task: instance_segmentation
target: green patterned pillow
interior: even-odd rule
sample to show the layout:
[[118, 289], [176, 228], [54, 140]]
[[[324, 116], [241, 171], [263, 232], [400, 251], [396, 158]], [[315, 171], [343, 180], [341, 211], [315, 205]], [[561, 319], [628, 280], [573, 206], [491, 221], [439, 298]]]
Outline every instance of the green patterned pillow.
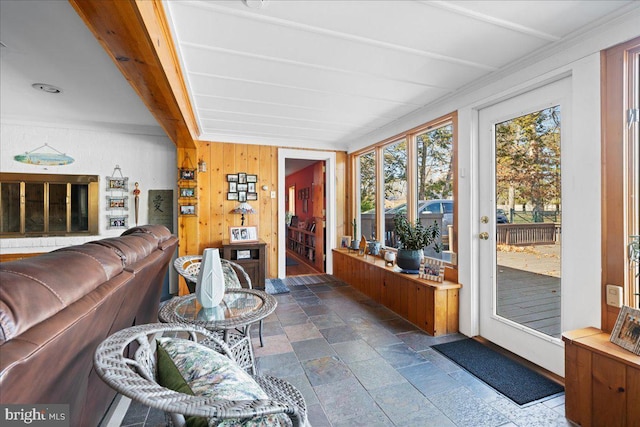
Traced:
[[[186, 339], [174, 338], [160, 338], [159, 343], [171, 358], [177, 369], [195, 395], [209, 397], [214, 397], [224, 400], [238, 401], [243, 400], [268, 400], [268, 396], [249, 374], [244, 371], [238, 364], [225, 356], [210, 348]], [[234, 419], [225, 420], [220, 423], [210, 421], [209, 425], [229, 427], [235, 426], [252, 427], [281, 426], [290, 425], [290, 418], [283, 414], [251, 418], [246, 420]]]
[[[159, 342], [158, 343], [156, 352], [157, 356], [157, 380], [159, 384], [169, 389], [185, 394], [194, 395], [194, 394], [169, 355]], [[207, 427], [208, 425], [207, 418], [191, 416], [189, 417], [185, 417], [187, 427]]]

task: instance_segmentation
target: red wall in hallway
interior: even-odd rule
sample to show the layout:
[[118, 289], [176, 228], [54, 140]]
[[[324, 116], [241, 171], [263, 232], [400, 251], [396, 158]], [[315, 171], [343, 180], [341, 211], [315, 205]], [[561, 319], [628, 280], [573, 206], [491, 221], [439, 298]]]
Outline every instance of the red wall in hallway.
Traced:
[[[310, 194], [314, 176], [314, 168], [315, 164], [311, 165], [290, 175], [285, 178], [286, 192], [285, 199], [286, 197], [286, 206], [288, 206], [288, 190], [290, 186], [295, 185], [296, 194], [295, 204], [296, 202], [296, 214], [300, 219], [305, 221], [312, 216], [313, 208], [313, 202]], [[303, 200], [299, 198], [299, 191], [306, 188], [308, 188], [309, 193], [309, 197], [307, 200], [307, 212], [303, 212]]]

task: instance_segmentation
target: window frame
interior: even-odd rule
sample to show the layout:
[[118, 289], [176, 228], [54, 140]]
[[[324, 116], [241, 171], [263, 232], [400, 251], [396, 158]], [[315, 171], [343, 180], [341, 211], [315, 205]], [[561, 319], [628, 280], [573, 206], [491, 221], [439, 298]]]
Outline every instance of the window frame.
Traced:
[[430, 121], [358, 150], [350, 154], [351, 176], [351, 192], [354, 196], [351, 205], [352, 217], [357, 219], [359, 228], [360, 208], [360, 191], [359, 162], [360, 156], [375, 152], [376, 170], [376, 235], [381, 236], [380, 232], [384, 232], [384, 193], [378, 190], [384, 188], [383, 151], [385, 147], [397, 143], [403, 139], [407, 140], [407, 170], [406, 174], [407, 184], [407, 207], [408, 219], [412, 222], [416, 220], [418, 214], [417, 173], [417, 145], [416, 136], [427, 131], [450, 124], [452, 128], [452, 154], [453, 198], [454, 202], [453, 213], [453, 226], [451, 240], [453, 246], [449, 248], [452, 253], [451, 262], [446, 264], [448, 269], [457, 270], [457, 253], [458, 245], [457, 241], [458, 207], [457, 198], [458, 190], [458, 115], [455, 111]]
[[639, 132], [640, 123], [628, 123], [628, 111], [632, 109], [640, 109], [638, 92], [640, 84], [638, 80], [639, 64], [633, 59], [640, 57], [640, 36], [601, 52], [601, 106], [602, 192], [601, 212], [602, 216], [601, 232], [602, 266], [601, 286], [602, 290], [601, 309], [601, 328], [607, 333], [613, 329], [620, 309], [607, 304], [605, 296], [607, 291], [606, 286], [610, 284], [621, 286], [624, 290], [623, 304], [634, 307], [637, 302], [633, 300], [635, 273], [628, 257], [629, 236], [638, 232], [639, 213], [637, 205], [638, 183], [637, 167], [640, 147], [636, 144]]
[[[0, 231], [0, 235], [4, 238], [19, 238], [61, 236], [98, 235], [99, 193], [99, 177], [95, 175], [67, 175], [45, 174], [8, 173], [2, 172], [0, 176], [0, 186], [5, 183], [18, 183], [20, 187], [20, 231], [16, 232]], [[26, 184], [42, 184], [44, 188], [44, 229], [41, 231], [27, 232], [25, 227], [26, 209], [24, 197]], [[49, 231], [50, 222], [49, 217], [49, 184], [66, 185], [67, 190], [66, 203], [66, 231]], [[87, 207], [88, 211], [88, 229], [84, 231], [71, 231], [70, 217], [71, 213], [70, 188], [74, 185], [88, 185]]]

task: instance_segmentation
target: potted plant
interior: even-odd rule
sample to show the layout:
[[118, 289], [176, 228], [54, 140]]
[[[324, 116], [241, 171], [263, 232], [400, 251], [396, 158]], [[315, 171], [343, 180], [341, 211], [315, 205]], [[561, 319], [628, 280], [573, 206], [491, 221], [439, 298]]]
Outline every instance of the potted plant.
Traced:
[[440, 230], [436, 220], [431, 226], [425, 226], [417, 219], [415, 224], [411, 224], [405, 215], [399, 214], [394, 217], [395, 231], [401, 245], [398, 249], [398, 253], [396, 261], [398, 267], [408, 272], [417, 272], [420, 267], [420, 262], [423, 256], [423, 248], [433, 245], [435, 251], [439, 253], [440, 249], [438, 238], [440, 234]]

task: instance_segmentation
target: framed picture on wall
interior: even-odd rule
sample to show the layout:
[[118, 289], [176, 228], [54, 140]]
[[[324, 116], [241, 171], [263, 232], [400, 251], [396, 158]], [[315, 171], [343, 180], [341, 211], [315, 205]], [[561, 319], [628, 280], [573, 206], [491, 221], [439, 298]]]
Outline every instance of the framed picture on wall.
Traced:
[[179, 175], [179, 179], [182, 180], [195, 180], [195, 169], [180, 169]]
[[238, 200], [239, 198], [239, 193], [235, 192], [230, 192], [228, 193], [227, 194], [227, 200]]
[[257, 193], [253, 192], [249, 192], [248, 194], [247, 192], [247, 201], [254, 201], [258, 200], [258, 198]]
[[109, 216], [108, 217], [108, 221], [107, 228], [110, 229], [128, 228], [128, 215], [111, 215]]
[[238, 183], [241, 184], [246, 184], [247, 182], [247, 174], [245, 173], [238, 173]]
[[240, 191], [236, 194], [238, 194], [238, 201], [242, 203], [247, 201], [247, 192], [245, 191]]
[[227, 174], [227, 181], [231, 183], [232, 182], [238, 182], [238, 174]]
[[180, 215], [194, 215], [196, 214], [196, 210], [195, 205], [180, 205]]
[[247, 183], [257, 183], [257, 175], [254, 175], [250, 174], [246, 176]]
[[128, 177], [106, 177], [107, 191], [128, 191]]
[[128, 196], [107, 196], [107, 201], [106, 210], [128, 210]]
[[180, 197], [190, 198], [195, 197], [195, 193], [196, 191], [195, 187], [191, 188], [180, 188]]

